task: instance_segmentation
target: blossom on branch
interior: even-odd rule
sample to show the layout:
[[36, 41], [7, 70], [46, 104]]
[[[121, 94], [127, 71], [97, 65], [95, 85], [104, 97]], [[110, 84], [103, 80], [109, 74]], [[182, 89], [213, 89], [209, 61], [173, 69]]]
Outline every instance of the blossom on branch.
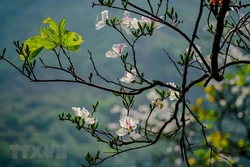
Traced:
[[139, 20], [136, 18], [132, 18], [129, 12], [127, 11], [125, 11], [124, 14], [123, 18], [120, 24], [121, 26], [128, 35], [131, 35], [131, 33], [129, 29], [130, 28], [137, 29], [139, 28], [138, 24]]
[[127, 45], [123, 43], [119, 43], [121, 44], [113, 44], [112, 49], [113, 50], [109, 50], [109, 51], [105, 53], [105, 56], [109, 58], [116, 58], [121, 56], [124, 48], [128, 46]]
[[128, 35], [132, 34], [131, 33], [129, 29], [131, 27], [131, 23], [133, 19], [132, 18], [129, 12], [127, 11], [125, 11], [124, 14], [124, 16], [120, 24], [121, 26]]
[[96, 30], [100, 30], [102, 28], [106, 25], [106, 21], [108, 18], [108, 10], [105, 10], [101, 12], [102, 16], [102, 19], [100, 20], [99, 21], [97, 16], [95, 27], [96, 25]]
[[127, 116], [119, 120], [121, 128], [116, 131], [116, 134], [119, 136], [123, 136], [127, 134], [128, 133], [131, 137], [135, 134], [135, 130], [137, 127], [137, 123], [138, 125], [139, 121], [132, 118], [132, 117]]
[[86, 124], [94, 124], [96, 121], [96, 119], [91, 117], [91, 115], [88, 110], [87, 110], [83, 107], [82, 109], [78, 107], [72, 107], [72, 110], [75, 112], [76, 116], [81, 117], [79, 118], [83, 119]]
[[[180, 93], [172, 89], [169, 89], [168, 93], [169, 91], [169, 98], [170, 100], [174, 100], [178, 99], [179, 94]], [[174, 87], [175, 87], [177, 86], [173, 83], [175, 82], [171, 82], [168, 84]]]
[[[139, 20], [140, 24], [142, 25], [147, 24], [148, 28], [149, 26], [150, 28], [153, 23], [153, 27], [151, 28], [156, 28], [156, 29], [161, 27], [164, 25], [158, 22], [153, 20], [153, 19], [146, 17], [142, 16], [141, 20]], [[162, 18], [162, 17], [163, 16], [159, 17]]]
[[137, 72], [135, 71], [137, 70], [133, 69], [129, 72], [125, 71], [124, 75], [125, 76], [121, 78], [120, 81], [128, 83], [130, 83], [134, 81], [135, 81]]
[[[129, 29], [130, 28], [134, 29], [138, 29], [139, 28], [138, 24], [139, 22], [142, 26], [146, 24], [149, 27], [155, 28], [159, 28], [163, 26], [164, 25], [150, 18], [142, 16], [140, 21], [136, 18], [132, 18], [129, 12], [127, 11], [125, 11], [123, 15], [123, 17], [120, 23], [121, 26], [128, 35], [131, 35], [131, 33]], [[162, 18], [164, 17], [159, 17]]]

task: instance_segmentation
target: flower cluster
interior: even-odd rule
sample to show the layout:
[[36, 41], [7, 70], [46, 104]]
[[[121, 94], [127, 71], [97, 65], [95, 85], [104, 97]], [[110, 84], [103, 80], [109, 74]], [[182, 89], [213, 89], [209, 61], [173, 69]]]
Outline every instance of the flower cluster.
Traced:
[[[123, 18], [119, 20], [119, 23], [122, 28], [127, 34], [131, 35], [131, 33], [130, 29], [138, 29], [140, 24], [142, 26], [146, 25], [151, 28], [159, 28], [164, 25], [158, 22], [154, 19], [149, 17], [142, 16], [140, 20], [139, 20], [136, 18], [132, 18], [132, 17], [128, 11], [125, 11], [123, 15]], [[108, 58], [117, 58], [122, 56], [124, 48], [128, 46], [124, 43], [119, 43], [117, 44], [113, 44], [112, 49], [106, 52], [105, 55]], [[95, 27], [96, 25], [96, 29], [99, 30], [101, 29], [107, 24], [109, 16], [108, 15], [109, 10], [105, 10], [101, 12], [101, 20], [97, 19], [99, 18], [97, 16]], [[134, 68], [129, 71], [125, 71], [124, 75], [120, 80], [121, 82], [130, 83], [134, 81], [135, 81], [137, 73], [135, 68], [134, 70]]]
[[[134, 137], [138, 133], [134, 133], [135, 130], [137, 126], [134, 126], [139, 122], [142, 127], [147, 123], [147, 127], [153, 132], [158, 132], [159, 130], [164, 124], [167, 121], [173, 116], [173, 112], [175, 108], [175, 103], [172, 102], [169, 96], [169, 100], [165, 99], [161, 101], [156, 99], [160, 99], [159, 94], [153, 89], [146, 95], [147, 99], [153, 103], [156, 102], [157, 107], [156, 107], [148, 119], [148, 114], [150, 111], [149, 105], [145, 104], [140, 105], [137, 109], [131, 109], [129, 113], [130, 117], [131, 118], [127, 118], [127, 109], [121, 106], [117, 105], [116, 105], [109, 111], [113, 114], [120, 114], [121, 120], [120, 119], [120, 124], [121, 128], [117, 131], [116, 132], [119, 136], [123, 134], [124, 135], [127, 133], [132, 133]], [[175, 121], [171, 121], [164, 130], [165, 131], [162, 132], [167, 133], [171, 131], [176, 130], [177, 126]], [[188, 124], [194, 121], [194, 118], [188, 113], [186, 113], [186, 120], [187, 118], [186, 124]], [[116, 123], [110, 123], [108, 127], [112, 130], [116, 129], [120, 126]], [[182, 114], [178, 115], [178, 119], [179, 121], [182, 115], [180, 115]], [[180, 125], [182, 124], [181, 120], [179, 123]]]
[[[150, 108], [147, 104], [143, 104], [138, 107], [138, 109], [130, 109], [129, 113], [130, 117], [127, 116], [127, 109], [121, 106], [117, 105], [116, 105], [111, 109], [111, 113], [116, 114], [120, 114], [121, 119], [120, 121], [120, 125], [122, 128], [115, 132], [120, 136], [122, 136], [128, 133], [134, 135], [132, 136], [136, 136], [134, 132], [137, 126], [137, 124], [140, 120], [140, 125], [142, 126], [146, 124], [146, 121], [149, 129], [154, 132], [158, 132], [159, 130], [164, 124], [167, 121], [173, 116], [173, 112], [175, 108], [175, 103], [171, 101], [173, 101], [179, 97], [179, 93], [175, 90], [169, 89], [169, 95], [168, 99], [164, 99], [162, 100], [158, 93], [153, 89], [146, 96], [149, 101], [156, 106], [151, 114], [149, 118], [148, 117], [148, 113], [150, 112]], [[177, 128], [176, 121], [171, 121], [164, 130], [164, 133], [167, 133], [176, 129]], [[188, 121], [185, 123], [187, 124], [195, 120], [194, 119], [189, 113], [186, 113], [186, 117]], [[113, 123], [109, 124], [109, 129], [113, 129], [111, 130], [117, 129], [119, 125], [116, 123]], [[176, 86], [173, 82], [167, 83], [173, 87], [177, 87]], [[181, 114], [177, 116], [179, 117], [177, 118], [181, 118]], [[181, 120], [179, 123], [180, 125], [182, 124]]]
[[[157, 21], [155, 21], [156, 19], [148, 17], [142, 16], [141, 19], [133, 18], [132, 17], [128, 11], [125, 11], [122, 18], [119, 23], [122, 28], [127, 34], [131, 35], [131, 33], [130, 29], [138, 29], [139, 27], [138, 23], [139, 25], [140, 23], [143, 27], [145, 24], [149, 27], [155, 28], [159, 28], [163, 26], [163, 24], [162, 24]], [[108, 10], [105, 10], [101, 12], [102, 17], [101, 21], [100, 19], [99, 21], [97, 16], [95, 27], [96, 25], [96, 29], [99, 30], [105, 26], [108, 19]], [[160, 18], [162, 18], [161, 16]]]
[[129, 28], [134, 29], [138, 29], [139, 27], [138, 23], [139, 24], [141, 24], [143, 26], [145, 23], [148, 27], [157, 28], [161, 28], [159, 27], [164, 26], [160, 23], [155, 21], [154, 20], [147, 17], [142, 16], [140, 20], [139, 20], [136, 18], [132, 18], [129, 12], [125, 10], [123, 18], [120, 23], [121, 26], [128, 35], [131, 35], [131, 30], [130, 32]]
[[[161, 110], [165, 110], [167, 112], [161, 111], [160, 114], [156, 108], [149, 119], [147, 118], [147, 114], [144, 113], [149, 111], [150, 109], [144, 105], [139, 107], [138, 111], [134, 111], [131, 109], [129, 117], [127, 114], [127, 109], [117, 106], [113, 110], [121, 113], [121, 119], [119, 120], [120, 126], [119, 130], [118, 127], [118, 124], [109, 124], [113, 127], [112, 129], [118, 129], [116, 133], [119, 137], [128, 134], [132, 137], [135, 135], [135, 131], [138, 125], [140, 119], [144, 123], [148, 119], [148, 124], [153, 131], [157, 131], [161, 127], [165, 121], [170, 119], [173, 114], [169, 111], [173, 111], [174, 105], [169, 104], [168, 100], [164, 99], [163, 100], [158, 96], [154, 94], [154, 98], [150, 98], [152, 103], [156, 106]], [[146, 26], [153, 29], [158, 28], [164, 25], [155, 20], [157, 19], [149, 17], [142, 16], [141, 19], [133, 18], [128, 11], [125, 11], [123, 15], [122, 19], [118, 19], [118, 23], [115, 23], [115, 25], [120, 25], [122, 29], [126, 34], [131, 35], [131, 28], [136, 30], [140, 28], [140, 26]], [[108, 58], [118, 58], [123, 56], [124, 49], [128, 46], [124, 43], [119, 43], [117, 44], [113, 44], [112, 48], [104, 54]], [[123, 77], [119, 80], [122, 82], [129, 83], [133, 83], [136, 79], [137, 73], [137, 69], [131, 68], [130, 70], [126, 70]], [[99, 30], [107, 24], [109, 25], [108, 20], [109, 16], [108, 15], [108, 10], [104, 10], [101, 14], [102, 15], [101, 20], [97, 20], [95, 25], [97, 30]], [[175, 100], [179, 98], [179, 92], [173, 89], [168, 89], [169, 100], [171, 101]], [[176, 85], [170, 81], [169, 85], [173, 87], [171, 88], [176, 88]], [[175, 127], [174, 123], [169, 125], [170, 129], [173, 129]]]
[[[108, 58], [114, 58], [121, 57], [123, 52], [124, 48], [128, 46], [127, 45], [123, 43], [119, 43], [121, 44], [113, 44], [112, 49], [106, 52], [105, 55]], [[124, 76], [119, 80], [126, 83], [130, 83], [134, 81], [135, 81], [137, 73], [135, 68], [131, 69], [131, 71], [125, 71]]]
[[72, 110], [76, 113], [74, 114], [84, 120], [85, 124], [94, 124], [96, 122], [96, 118], [91, 117], [91, 115], [88, 110], [87, 110], [83, 107], [82, 109], [78, 107], [72, 107]]

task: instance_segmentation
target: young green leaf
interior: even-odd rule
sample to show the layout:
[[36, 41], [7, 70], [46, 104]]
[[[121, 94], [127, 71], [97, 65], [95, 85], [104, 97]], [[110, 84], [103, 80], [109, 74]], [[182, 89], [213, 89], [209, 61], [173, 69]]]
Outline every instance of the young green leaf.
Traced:
[[58, 37], [59, 35], [59, 29], [58, 24], [49, 17], [47, 17], [43, 22], [44, 24], [48, 23], [49, 24], [49, 28], [53, 31], [51, 32], [57, 35]]
[[[66, 20], [64, 19], [61, 20], [59, 25], [49, 17], [48, 17], [42, 22], [45, 24], [49, 24], [49, 28], [39, 28], [40, 32], [40, 36], [34, 36], [26, 40], [23, 45], [22, 50], [21, 52], [20, 50], [20, 58], [23, 60], [30, 60], [36, 57], [44, 47], [46, 50], [51, 50], [57, 47], [58, 46], [63, 47], [69, 50], [76, 52], [80, 46], [80, 45], [83, 41], [81, 36], [77, 33], [75, 32], [71, 32], [65, 29], [66, 24]], [[17, 42], [13, 43], [17, 46]]]
[[40, 43], [45, 49], [50, 50], [54, 49], [57, 45], [57, 44], [46, 38], [40, 38]]
[[62, 19], [60, 22], [59, 29], [59, 33], [61, 38], [63, 36], [65, 32], [66, 20], [67, 19]]
[[82, 37], [79, 34], [75, 32], [69, 32], [65, 34], [64, 34], [62, 38], [62, 46], [67, 49], [72, 51], [77, 52], [77, 50], [80, 46], [80, 45], [83, 41]]
[[48, 28], [39, 28], [40, 32], [41, 39], [44, 40], [40, 42], [43, 42], [45, 48], [48, 50], [54, 49], [56, 46], [60, 44], [60, 37], [55, 34], [51, 33], [51, 30]]
[[[27, 59], [30, 60], [36, 57], [40, 52], [43, 48], [42, 44], [40, 42], [40, 38], [41, 40], [40, 36], [35, 36], [33, 37], [32, 37], [25, 41], [23, 46], [22, 53], [21, 55], [20, 53], [20, 58], [23, 60]], [[28, 46], [28, 50], [27, 52], [27, 48]]]

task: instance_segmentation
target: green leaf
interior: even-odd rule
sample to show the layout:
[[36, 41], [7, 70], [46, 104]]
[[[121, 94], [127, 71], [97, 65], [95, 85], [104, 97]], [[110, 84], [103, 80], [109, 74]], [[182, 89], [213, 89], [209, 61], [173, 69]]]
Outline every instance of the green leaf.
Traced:
[[75, 32], [71, 32], [65, 29], [66, 24], [66, 20], [64, 19], [61, 20], [59, 25], [49, 17], [48, 17], [42, 22], [45, 24], [49, 24], [49, 28], [39, 28], [40, 32], [40, 36], [34, 36], [28, 39], [24, 42], [24, 45], [20, 54], [20, 58], [23, 60], [30, 60], [36, 57], [44, 47], [46, 50], [51, 50], [58, 46], [63, 47], [69, 50], [76, 52], [80, 46], [80, 45], [83, 41], [82, 37], [77, 33]]
[[79, 47], [80, 47], [80, 45], [83, 41], [82, 37], [77, 33], [75, 32], [67, 32], [67, 33], [63, 35], [62, 40], [62, 46], [67, 49], [72, 51], [76, 52]]
[[[23, 60], [27, 59], [30, 60], [36, 57], [40, 52], [43, 48], [43, 44], [42, 46], [40, 42], [41, 37], [39, 36], [34, 36], [30, 38], [25, 41], [23, 47], [22, 52], [23, 50], [23, 54], [20, 55], [20, 58]], [[27, 53], [27, 46], [29, 50], [29, 53]]]
[[40, 43], [45, 49], [50, 50], [54, 49], [57, 45], [57, 44], [48, 39], [44, 38], [41, 38], [40, 41]]
[[96, 163], [96, 161], [99, 157], [100, 151], [98, 150], [94, 157], [93, 162]]
[[141, 22], [137, 22], [140, 32], [143, 32], [143, 29], [141, 24], [139, 23]]
[[60, 36], [63, 36], [65, 33], [66, 19], [62, 19], [60, 22], [59, 28]]
[[90, 155], [89, 151], [85, 157], [86, 161], [91, 164], [93, 162], [93, 158], [91, 154]]
[[192, 59], [193, 60], [194, 55], [194, 51], [192, 51], [188, 58], [189, 58], [188, 61], [189, 63]]
[[[51, 33], [51, 29], [49, 28], [39, 28], [40, 32], [41, 39], [46, 39], [47, 41], [45, 42], [44, 40], [45, 43], [42, 44], [46, 45], [44, 47], [49, 50], [54, 49], [56, 46], [60, 44], [60, 37], [55, 34]], [[53, 44], [54, 48], [52, 48], [51, 44], [52, 46]]]
[[49, 17], [47, 17], [43, 22], [44, 24], [48, 23], [49, 24], [49, 28], [51, 29], [53, 33], [59, 36], [59, 29], [58, 24]]
[[167, 10], [167, 13], [166, 13], [171, 19], [173, 15], [173, 7], [171, 10]]

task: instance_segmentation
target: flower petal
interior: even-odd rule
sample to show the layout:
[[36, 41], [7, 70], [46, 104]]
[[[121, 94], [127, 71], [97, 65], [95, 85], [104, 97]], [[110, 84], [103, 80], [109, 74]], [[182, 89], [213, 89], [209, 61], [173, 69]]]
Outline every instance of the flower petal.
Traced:
[[137, 120], [131, 119], [130, 121], [131, 125], [130, 125], [133, 131], [137, 128], [137, 124], [140, 122]]
[[109, 50], [111, 51], [106, 52], [105, 55], [106, 57], [111, 58], [117, 58], [119, 55], [113, 51]]
[[96, 28], [96, 30], [100, 30], [102, 28], [106, 25], [106, 22], [102, 21], [100, 21], [95, 24]]
[[101, 12], [102, 16], [102, 21], [106, 21], [108, 18], [108, 10], [105, 10]]
[[125, 117], [119, 120], [119, 121], [122, 128], [126, 128], [127, 129], [128, 128], [127, 119], [129, 117]]
[[119, 80], [126, 83], [131, 83], [131, 82], [127, 77], [123, 77]]
[[81, 114], [83, 119], [84, 119], [88, 118], [90, 114], [88, 110], [87, 110], [83, 107], [81, 112], [83, 112]]
[[135, 18], [133, 18], [131, 22], [131, 28], [138, 29], [139, 28], [138, 23], [139, 21]]
[[102, 16], [102, 18], [99, 22], [97, 17], [96, 21], [96, 25], [95, 23], [96, 29], [96, 30], [100, 30], [102, 28], [106, 25], [106, 21], [108, 18], [108, 10], [105, 10], [101, 12]]
[[132, 83], [131, 82], [135, 81], [136, 77], [136, 70], [134, 69], [132, 69], [131, 72], [129, 72], [125, 71], [124, 75], [125, 76], [121, 78], [120, 81], [128, 83]]
[[85, 123], [88, 124], [94, 124], [95, 122], [95, 118], [89, 118], [89, 117], [85, 119]]
[[124, 14], [124, 16], [122, 20], [122, 24], [126, 25], [130, 25], [130, 23], [132, 19], [130, 13], [127, 11], [125, 11]]
[[82, 112], [80, 108], [78, 107], [72, 107], [72, 109], [75, 113], [76, 116], [82, 117]]
[[123, 43], [119, 43], [121, 44], [113, 44], [112, 48], [114, 52], [115, 52], [120, 55], [121, 55], [125, 47], [127, 47], [127, 45]]
[[117, 130], [116, 133], [118, 136], [123, 136], [127, 134], [127, 130], [126, 130], [122, 128], [121, 128]]

